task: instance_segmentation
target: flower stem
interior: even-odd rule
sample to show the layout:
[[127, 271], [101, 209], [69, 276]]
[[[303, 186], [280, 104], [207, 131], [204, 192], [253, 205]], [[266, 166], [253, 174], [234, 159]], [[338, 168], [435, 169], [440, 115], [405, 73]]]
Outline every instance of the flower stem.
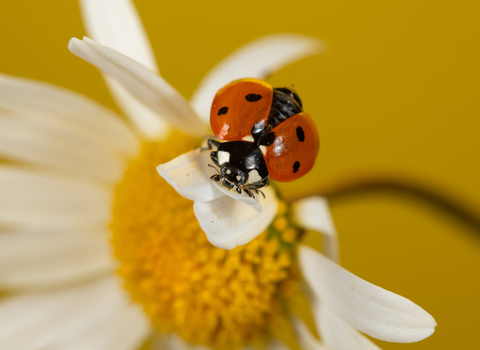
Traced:
[[378, 176], [376, 177], [358, 177], [347, 179], [338, 180], [335, 182], [318, 186], [306, 195], [301, 195], [287, 198], [292, 201], [309, 196], [315, 195], [324, 196], [328, 198], [330, 204], [334, 204], [346, 199], [357, 196], [365, 196], [377, 193], [392, 193], [398, 195], [403, 195], [421, 200], [440, 209], [449, 213], [457, 219], [465, 223], [477, 231], [475, 237], [480, 240], [480, 215], [465, 205], [447, 195], [445, 191], [431, 184], [421, 183], [420, 181], [391, 176]]

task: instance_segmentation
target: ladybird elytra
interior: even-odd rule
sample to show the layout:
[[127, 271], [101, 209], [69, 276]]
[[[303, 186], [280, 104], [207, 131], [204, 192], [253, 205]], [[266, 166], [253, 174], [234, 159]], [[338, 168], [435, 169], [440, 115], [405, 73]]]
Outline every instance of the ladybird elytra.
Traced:
[[246, 137], [251, 135], [252, 126], [259, 123], [266, 123], [268, 118], [272, 103], [273, 93], [272, 87], [267, 83], [257, 79], [245, 79], [230, 83], [221, 89], [216, 95], [212, 104], [210, 122], [212, 130], [219, 139], [229, 141], [239, 141]]
[[271, 145], [266, 147], [266, 163], [271, 180], [282, 182], [287, 182], [295, 180], [301, 177], [311, 170], [315, 162], [317, 156], [318, 150], [317, 146], [318, 142], [318, 133], [313, 120], [309, 114], [305, 113], [299, 113], [281, 123], [270, 132], [275, 135], [275, 139]]

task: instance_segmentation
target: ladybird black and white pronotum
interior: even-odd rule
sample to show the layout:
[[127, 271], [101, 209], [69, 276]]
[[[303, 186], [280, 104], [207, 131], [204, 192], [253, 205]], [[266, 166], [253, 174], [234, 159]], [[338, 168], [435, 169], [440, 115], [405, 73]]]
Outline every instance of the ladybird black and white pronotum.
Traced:
[[242, 190], [251, 197], [259, 193], [261, 188], [269, 185], [268, 176], [275, 181], [286, 182], [295, 180], [306, 174], [314, 165], [319, 146], [318, 134], [312, 118], [302, 111], [302, 102], [294, 90], [289, 88], [272, 88], [266, 81], [249, 78], [235, 81], [220, 89], [213, 100], [210, 117], [211, 128], [216, 137], [208, 140], [209, 149], [216, 148], [210, 155], [218, 174], [212, 175], [211, 180], [221, 183], [223, 187], [241, 194]]

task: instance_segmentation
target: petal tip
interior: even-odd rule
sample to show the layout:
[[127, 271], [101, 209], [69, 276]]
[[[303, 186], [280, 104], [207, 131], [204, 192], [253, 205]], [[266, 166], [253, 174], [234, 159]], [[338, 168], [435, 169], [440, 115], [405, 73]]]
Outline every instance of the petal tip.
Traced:
[[296, 47], [301, 56], [316, 55], [325, 54], [327, 50], [328, 46], [326, 42], [318, 38], [307, 35], [288, 33], [278, 34], [276, 36], [272, 36], [273, 39], [278, 39], [279, 41], [290, 42], [295, 42], [301, 45]]
[[312, 38], [311, 48], [312, 54], [321, 55], [326, 54], [326, 53], [328, 50], [328, 44], [324, 41], [316, 38]]
[[411, 301], [401, 296], [374, 285], [356, 276], [313, 249], [303, 245], [299, 245], [299, 263], [303, 276], [317, 297], [348, 324], [363, 333], [380, 340], [401, 343], [410, 343], [420, 341], [430, 336], [434, 331], [436, 323], [432, 316], [422, 308]]
[[163, 163], [158, 165], [157, 165], [156, 169], [160, 176], [161, 175], [163, 177], [162, 173], [164, 168], [164, 164]]
[[173, 186], [168, 180], [168, 178], [171, 178], [168, 173], [169, 172], [165, 170], [165, 164], [159, 164], [156, 168], [157, 173], [163, 178], [171, 185]]
[[237, 247], [238, 246], [236, 243], [232, 243], [218, 242], [212, 237], [207, 233], [206, 232], [206, 236], [209, 242], [214, 246], [221, 249], [227, 250], [231, 250]]
[[69, 40], [68, 45], [68, 47], [69, 51], [74, 52], [76, 46], [82, 41], [75, 37], [73, 37]]

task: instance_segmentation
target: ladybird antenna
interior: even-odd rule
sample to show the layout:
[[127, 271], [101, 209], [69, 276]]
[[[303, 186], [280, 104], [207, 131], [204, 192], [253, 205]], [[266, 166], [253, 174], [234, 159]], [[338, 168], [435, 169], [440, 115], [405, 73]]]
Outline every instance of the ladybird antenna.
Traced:
[[216, 170], [218, 174], [220, 174], [220, 170], [219, 172], [218, 168], [211, 164], [208, 164], [208, 167], [210, 167]]

